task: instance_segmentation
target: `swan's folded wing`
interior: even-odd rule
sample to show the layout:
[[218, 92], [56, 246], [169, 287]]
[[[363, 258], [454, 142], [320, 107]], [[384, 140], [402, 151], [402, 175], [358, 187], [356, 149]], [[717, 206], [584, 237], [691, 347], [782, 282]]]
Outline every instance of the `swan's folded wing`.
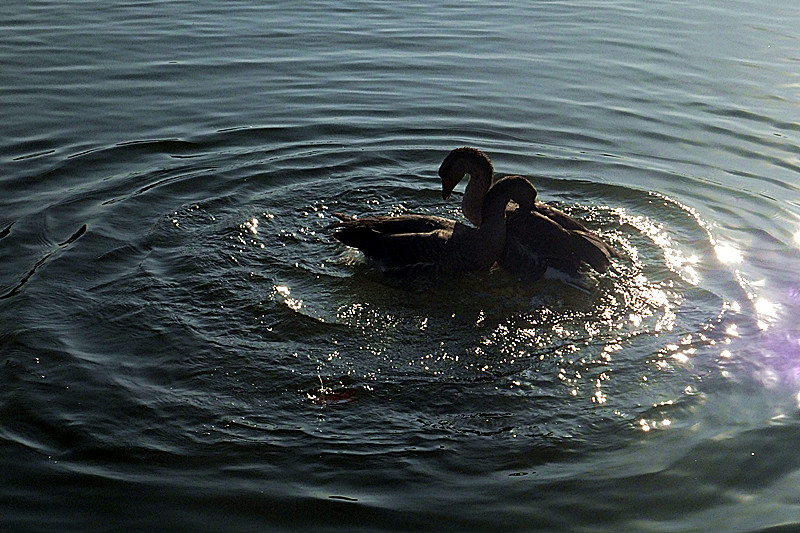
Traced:
[[440, 260], [443, 254], [449, 233], [443, 229], [427, 233], [421, 233], [394, 235], [386, 236], [382, 243], [384, 247], [380, 261], [385, 268], [418, 271], [441, 271]]
[[506, 245], [500, 259], [500, 264], [502, 268], [528, 281], [534, 281], [542, 276], [549, 265], [556, 259], [565, 263], [566, 268], [571, 268], [571, 264], [579, 264], [573, 253], [564, 247], [564, 242], [570, 239], [569, 233], [547, 217], [537, 212], [526, 212], [516, 211], [513, 215], [507, 218], [507, 230]]
[[617, 257], [618, 255], [600, 236], [590, 231], [574, 231], [572, 238], [576, 252], [582, 260], [587, 263], [598, 272], [602, 273], [607, 271], [612, 257]]
[[[358, 249], [385, 270], [434, 271], [439, 270], [439, 260], [446, 241], [452, 231], [448, 226], [452, 227], [453, 223], [444, 219], [434, 220], [416, 217], [397, 220], [402, 217], [376, 217], [339, 222], [331, 225], [335, 230], [333, 237], [345, 244]], [[410, 232], [406, 231], [417, 229], [427, 230], [434, 227], [433, 231]]]
[[[542, 204], [537, 204], [537, 210], [529, 213], [515, 213], [515, 216], [509, 218], [508, 229], [509, 240], [517, 240], [543, 259], [549, 266], [570, 274], [576, 274], [582, 261], [586, 263], [598, 272], [606, 272], [612, 257], [618, 257], [617, 252], [603, 240], [600, 236], [588, 229], [574, 229], [584, 227], [582, 223], [554, 208], [540, 209]], [[568, 224], [566, 228], [561, 222]]]
[[498, 263], [502, 269], [516, 276], [524, 281], [531, 282], [536, 281], [543, 276], [548, 267], [546, 259], [533, 248], [520, 241], [513, 235], [509, 234], [506, 240], [506, 244], [500, 257]]
[[560, 210], [545, 203], [537, 201], [534, 209], [552, 221], [558, 224], [561, 228], [569, 230], [576, 230], [590, 232], [591, 230], [581, 221], [567, 214]]

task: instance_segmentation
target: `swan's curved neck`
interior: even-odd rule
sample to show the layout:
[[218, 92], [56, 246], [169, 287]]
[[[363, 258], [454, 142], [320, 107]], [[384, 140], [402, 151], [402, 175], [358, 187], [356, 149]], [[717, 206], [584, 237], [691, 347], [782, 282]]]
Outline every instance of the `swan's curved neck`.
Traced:
[[512, 200], [523, 206], [531, 206], [535, 200], [536, 191], [528, 181], [520, 176], [500, 179], [484, 197], [482, 213], [482, 224], [476, 228], [471, 228], [457, 224], [454, 234], [460, 231], [461, 237], [454, 237], [459, 243], [452, 248], [453, 252], [444, 256], [442, 269], [463, 270], [466, 264], [468, 270], [488, 270], [502, 254], [506, 244], [506, 234], [505, 213], [508, 202]]
[[529, 181], [519, 176], [511, 176], [500, 179], [484, 196], [482, 202], [480, 230], [486, 228], [487, 232], [496, 231], [499, 226], [505, 227], [505, 214], [508, 203], [513, 200], [523, 208], [529, 209], [534, 205], [536, 197], [536, 191]]
[[491, 163], [487, 161], [487, 163], [471, 161], [467, 171], [470, 176], [462, 201], [462, 212], [467, 219], [478, 228], [482, 222], [482, 208], [484, 199], [492, 184], [493, 174], [493, 169]]

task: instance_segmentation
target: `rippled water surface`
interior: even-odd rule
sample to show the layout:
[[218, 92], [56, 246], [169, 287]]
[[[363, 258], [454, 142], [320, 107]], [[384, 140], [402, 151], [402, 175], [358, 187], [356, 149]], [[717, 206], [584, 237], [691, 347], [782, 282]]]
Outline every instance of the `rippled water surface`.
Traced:
[[[66, 2], [12, 0], [0, 6], [0, 526], [3, 531], [792, 531], [800, 527], [800, 278], [800, 8], [777, 0], [721, 2], [543, 1], [520, 4], [473, 2]], [[498, 174], [523, 174], [536, 185], [541, 199], [581, 218], [628, 256], [582, 290], [552, 279], [525, 285], [497, 270], [435, 280], [395, 280], [374, 271], [359, 253], [329, 238], [333, 211], [361, 215], [419, 212], [461, 219], [458, 201], [442, 201], [436, 170], [449, 149], [464, 145], [478, 146], [491, 156]]]

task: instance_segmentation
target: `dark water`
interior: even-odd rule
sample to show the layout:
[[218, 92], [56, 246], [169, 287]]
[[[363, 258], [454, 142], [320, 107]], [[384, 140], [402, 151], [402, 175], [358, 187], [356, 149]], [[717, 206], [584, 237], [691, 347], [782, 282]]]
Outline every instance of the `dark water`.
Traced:
[[[723, 2], [544, 1], [528, 3], [442, 2], [20, 2], [12, 0], [0, 8], [0, 531], [793, 531], [800, 526], [800, 278], [800, 7], [776, 0]], [[549, 279], [527, 287], [497, 271], [410, 285], [389, 281], [328, 237], [332, 210], [356, 214], [419, 212], [459, 217], [458, 202], [442, 202], [435, 170], [450, 149], [467, 144], [490, 153], [499, 173], [523, 173], [537, 185], [541, 198], [581, 217], [632, 258], [592, 281], [587, 293]]]

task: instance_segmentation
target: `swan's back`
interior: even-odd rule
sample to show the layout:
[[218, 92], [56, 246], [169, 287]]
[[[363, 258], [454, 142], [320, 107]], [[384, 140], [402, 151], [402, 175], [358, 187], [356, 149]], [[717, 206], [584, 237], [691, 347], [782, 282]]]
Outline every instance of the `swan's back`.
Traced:
[[582, 263], [586, 263], [599, 273], [607, 272], [612, 257], [616, 257], [617, 253], [598, 235], [589, 230], [579, 221], [554, 208], [537, 202], [536, 208], [528, 212], [516, 210], [507, 218], [507, 245], [499, 261], [500, 266], [509, 271], [530, 280], [539, 279], [548, 267], [556, 269], [573, 276], [577, 276]]
[[344, 220], [330, 225], [334, 230], [333, 237], [344, 244], [360, 250], [383, 270], [392, 271], [440, 271], [439, 261], [446, 243], [454, 231], [455, 222], [444, 218], [420, 215], [404, 215], [399, 217], [386, 216]]
[[485, 196], [482, 207], [482, 215], [484, 222], [480, 228], [474, 228], [440, 217], [421, 215], [386, 216], [351, 219], [343, 215], [336, 215], [342, 221], [331, 224], [329, 228], [334, 229], [333, 237], [343, 243], [359, 249], [384, 269], [427, 268], [441, 272], [458, 272], [484, 270], [490, 269], [502, 254], [506, 239], [505, 211], [508, 204], [512, 199], [529, 210], [534, 206], [536, 190], [525, 178], [509, 177], [498, 181]]

